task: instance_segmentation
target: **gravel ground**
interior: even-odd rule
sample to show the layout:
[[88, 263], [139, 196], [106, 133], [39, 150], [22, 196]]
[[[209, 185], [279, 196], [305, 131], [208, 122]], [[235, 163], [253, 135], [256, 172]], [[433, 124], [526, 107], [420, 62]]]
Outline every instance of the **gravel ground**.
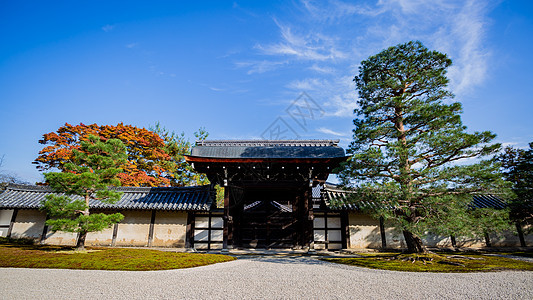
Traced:
[[144, 272], [37, 269], [0, 269], [0, 299], [102, 299], [106, 298], [121, 299], [332, 299], [533, 299], [533, 272], [508, 271], [504, 272], [457, 274], [415, 273], [374, 270], [324, 262], [308, 257], [285, 257], [266, 256], [262, 257], [244, 257], [236, 261], [189, 269]]

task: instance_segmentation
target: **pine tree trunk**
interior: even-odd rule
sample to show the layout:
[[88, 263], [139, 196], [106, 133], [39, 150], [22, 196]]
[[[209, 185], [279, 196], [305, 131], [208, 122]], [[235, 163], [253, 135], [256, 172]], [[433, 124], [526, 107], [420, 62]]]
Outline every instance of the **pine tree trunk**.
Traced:
[[408, 248], [407, 252], [410, 253], [424, 253], [428, 252], [421, 239], [421, 238], [409, 231], [404, 230], [403, 233], [406, 244]]
[[87, 232], [80, 232], [77, 242], [75, 250], [77, 251], [81, 251], [85, 250], [85, 242], [87, 234]]

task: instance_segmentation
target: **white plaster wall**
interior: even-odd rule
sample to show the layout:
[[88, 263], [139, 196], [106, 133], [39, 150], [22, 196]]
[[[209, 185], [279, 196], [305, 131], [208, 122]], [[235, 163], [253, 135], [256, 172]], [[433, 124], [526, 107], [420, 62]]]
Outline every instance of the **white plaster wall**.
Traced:
[[154, 226], [152, 246], [159, 247], [185, 247], [187, 216], [187, 212], [177, 212], [157, 211]]
[[0, 229], [0, 237], [6, 237], [8, 232], [14, 210], [12, 209], [1, 209], [0, 212], [0, 225], [2, 226]]
[[349, 248], [380, 248], [382, 244], [381, 243], [381, 238], [379, 224], [379, 220], [374, 219], [367, 214], [357, 213], [350, 213], [348, 217], [349, 224], [349, 228], [350, 240]]
[[91, 232], [87, 234], [86, 241], [85, 245], [90, 246], [111, 246], [112, 244], [113, 228], [114, 225], [109, 228], [103, 230], [99, 232]]
[[11, 233], [11, 237], [16, 238], [32, 238], [40, 240], [44, 228], [44, 224], [46, 220], [46, 214], [36, 209], [22, 209], [18, 211], [16, 219]]
[[48, 231], [46, 235], [46, 238], [44, 242], [45, 244], [58, 245], [71, 246], [75, 246], [77, 241], [77, 233], [66, 232], [60, 231], [52, 232]]
[[148, 240], [149, 230], [151, 218], [151, 211], [124, 211], [120, 212], [126, 217], [118, 224], [118, 229], [116, 242], [116, 246], [148, 246]]

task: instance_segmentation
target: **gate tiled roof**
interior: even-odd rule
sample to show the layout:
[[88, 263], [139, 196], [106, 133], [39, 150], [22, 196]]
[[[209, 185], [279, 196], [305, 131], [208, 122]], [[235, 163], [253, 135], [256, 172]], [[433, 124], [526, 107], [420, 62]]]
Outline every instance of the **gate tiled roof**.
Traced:
[[345, 156], [344, 150], [338, 146], [338, 140], [233, 140], [212, 140], [208, 141], [198, 141], [192, 150], [191, 156], [196, 157], [221, 158], [341, 158]]

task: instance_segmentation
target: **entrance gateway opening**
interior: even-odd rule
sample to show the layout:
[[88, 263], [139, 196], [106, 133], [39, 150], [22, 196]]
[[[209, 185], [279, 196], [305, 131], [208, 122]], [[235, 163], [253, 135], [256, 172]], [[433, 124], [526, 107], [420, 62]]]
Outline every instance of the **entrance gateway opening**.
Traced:
[[[318, 236], [328, 235], [327, 212], [320, 209], [313, 199], [313, 187], [324, 184], [328, 176], [346, 157], [343, 149], [338, 146], [338, 140], [281, 140], [271, 141], [259, 140], [257, 141], [200, 141], [194, 146], [190, 155], [185, 158], [197, 172], [205, 173], [212, 184], [218, 184], [224, 188], [224, 209], [218, 214], [212, 212], [207, 215], [196, 215], [194, 223], [194, 236], [192, 240], [195, 248], [306, 248], [312, 246]], [[330, 231], [339, 247], [342, 247], [341, 226], [341, 218], [337, 216], [330, 216]]]

